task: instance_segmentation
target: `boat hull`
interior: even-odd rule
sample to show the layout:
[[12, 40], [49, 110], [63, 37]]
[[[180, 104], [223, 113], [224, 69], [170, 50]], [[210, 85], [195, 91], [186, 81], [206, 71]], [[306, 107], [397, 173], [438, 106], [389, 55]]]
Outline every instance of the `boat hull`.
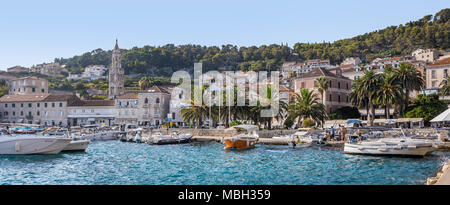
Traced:
[[434, 151], [434, 148], [430, 147], [423, 147], [409, 148], [405, 147], [399, 148], [395, 148], [394, 146], [380, 147], [376, 147], [361, 145], [356, 144], [346, 143], [344, 147], [344, 153], [351, 154], [374, 155], [400, 156], [422, 157]]
[[118, 139], [119, 132], [99, 132], [101, 133], [97, 133], [87, 134], [84, 135], [80, 138], [92, 141], [101, 141], [114, 140]]
[[181, 144], [188, 143], [191, 141], [192, 135], [190, 135], [186, 137], [177, 137], [173, 138], [169, 137], [162, 137], [155, 139], [151, 139], [147, 142], [150, 142], [150, 144], [160, 145], [175, 144]]
[[224, 139], [223, 142], [225, 145], [224, 149], [227, 150], [242, 150], [249, 149], [254, 147], [257, 141], [258, 140], [252, 139]]
[[24, 138], [12, 139], [4, 140], [0, 141], [0, 154], [11, 154], [15, 155], [32, 154], [57, 154], [63, 150], [70, 143], [71, 139], [65, 138], [49, 138], [31, 137], [29, 138]]
[[78, 140], [76, 141], [72, 141], [61, 151], [66, 152], [78, 152], [85, 151], [90, 143], [90, 141], [88, 140]]

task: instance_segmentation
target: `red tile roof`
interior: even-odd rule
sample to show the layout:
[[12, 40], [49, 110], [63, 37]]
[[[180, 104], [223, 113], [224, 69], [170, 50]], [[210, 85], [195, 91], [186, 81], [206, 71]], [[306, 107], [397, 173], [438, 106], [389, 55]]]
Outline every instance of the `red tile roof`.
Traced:
[[68, 102], [69, 105], [73, 103], [75, 103], [80, 100], [77, 96], [68, 94], [24, 94], [22, 95], [5, 95], [0, 98], [0, 102], [47, 102], [64, 101]]
[[136, 93], [128, 93], [117, 97], [117, 99], [138, 99], [138, 94]]
[[445, 58], [441, 60], [437, 61], [434, 63], [430, 65], [431, 66], [429, 67], [434, 66], [449, 65], [450, 63], [450, 56], [449, 58]]

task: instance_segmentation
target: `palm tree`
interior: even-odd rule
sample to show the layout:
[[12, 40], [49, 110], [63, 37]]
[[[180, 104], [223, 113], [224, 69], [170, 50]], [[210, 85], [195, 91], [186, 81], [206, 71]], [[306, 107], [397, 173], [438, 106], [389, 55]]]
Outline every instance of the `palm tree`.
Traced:
[[353, 90], [350, 94], [350, 99], [354, 107], [360, 108], [364, 108], [366, 109], [366, 113], [369, 113], [368, 98], [367, 92], [365, 92], [361, 89], [363, 88], [361, 85], [361, 78], [358, 78], [352, 82], [352, 90]]
[[298, 118], [298, 125], [304, 119], [309, 118], [313, 119], [317, 123], [323, 123], [327, 116], [325, 108], [323, 104], [319, 102], [319, 98], [317, 96], [314, 92], [307, 89], [300, 89], [300, 95], [298, 94], [295, 95], [295, 100], [288, 108], [289, 118], [294, 119]]
[[405, 63], [401, 63], [403, 64], [400, 64], [400, 68], [393, 71], [393, 76], [394, 80], [400, 83], [405, 92], [405, 97], [403, 105], [403, 107], [401, 110], [402, 115], [409, 104], [409, 95], [411, 91], [420, 91], [420, 90], [424, 85], [424, 81], [421, 75], [421, 74], [413, 65]]
[[378, 88], [377, 86], [379, 85], [380, 77], [376, 75], [374, 71], [373, 70], [369, 71], [365, 71], [363, 76], [358, 83], [359, 88], [355, 91], [357, 96], [366, 97], [367, 103], [367, 105], [370, 110], [370, 115], [368, 111], [367, 115], [367, 118], [370, 125], [371, 126], [373, 126], [373, 122], [375, 115], [375, 103], [376, 93]]
[[442, 81], [439, 86], [440, 87], [439, 91], [439, 95], [443, 96], [447, 96], [450, 95], [450, 77], [448, 77]]
[[[203, 119], [208, 117], [209, 115], [209, 110], [204, 101], [202, 101], [202, 105], [195, 105], [194, 101], [195, 95], [193, 91], [194, 94], [191, 98], [190, 106], [181, 109], [181, 116], [185, 122], [191, 122], [196, 123], [197, 127], [202, 125], [202, 123]], [[202, 97], [205, 90], [205, 87], [202, 87], [202, 93], [201, 95]]]
[[151, 79], [148, 77], [142, 77], [138, 82], [138, 84], [141, 90], [144, 90], [150, 88], [152, 85]]
[[397, 104], [395, 103], [400, 103], [403, 98], [403, 90], [402, 90], [400, 85], [395, 82], [394, 79], [393, 74], [389, 72], [385, 72], [383, 76], [383, 74], [377, 74], [377, 77], [381, 78], [381, 81], [376, 92], [376, 103], [385, 107], [385, 111], [386, 119], [389, 119], [390, 113], [389, 114], [390, 105]]
[[329, 84], [325, 77], [320, 77], [316, 79], [315, 83], [315, 87], [318, 87], [318, 91], [321, 95], [322, 99], [322, 104], [325, 104], [326, 101], [325, 100], [326, 95], [324, 95], [328, 89], [329, 88]]

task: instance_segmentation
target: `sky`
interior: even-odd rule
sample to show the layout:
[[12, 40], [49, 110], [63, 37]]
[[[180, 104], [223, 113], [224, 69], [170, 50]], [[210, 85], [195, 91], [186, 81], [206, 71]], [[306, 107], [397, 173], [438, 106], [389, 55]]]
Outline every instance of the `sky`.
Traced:
[[100, 48], [107, 50], [114, 48], [115, 38], [119, 38], [119, 46], [126, 49], [147, 45], [158, 46], [170, 43], [177, 45], [187, 44], [216, 45], [232, 44], [240, 46], [287, 43], [291, 47], [298, 42], [329, 42], [362, 34], [393, 25], [405, 24], [410, 21], [417, 20], [428, 14], [434, 14], [444, 8], [450, 8], [449, 0], [429, 0], [425, 1], [407, 0], [380, 0], [372, 1], [350, 0], [329, 1], [319, 0], [308, 1], [280, 0], [224, 0], [220, 1], [208, 0], [141, 0], [64, 0], [43, 0], [35, 1], [13, 0], [15, 1], [0, 1], [0, 70], [17, 65], [29, 67], [36, 64], [52, 62], [56, 58], [62, 57], [67, 58]]

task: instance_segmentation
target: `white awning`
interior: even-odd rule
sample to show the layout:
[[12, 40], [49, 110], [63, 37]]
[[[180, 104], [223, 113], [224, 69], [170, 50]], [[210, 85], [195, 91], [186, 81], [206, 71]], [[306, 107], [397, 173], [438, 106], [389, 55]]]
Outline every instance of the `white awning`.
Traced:
[[450, 108], [448, 109], [431, 120], [430, 122], [441, 122], [450, 121]]

